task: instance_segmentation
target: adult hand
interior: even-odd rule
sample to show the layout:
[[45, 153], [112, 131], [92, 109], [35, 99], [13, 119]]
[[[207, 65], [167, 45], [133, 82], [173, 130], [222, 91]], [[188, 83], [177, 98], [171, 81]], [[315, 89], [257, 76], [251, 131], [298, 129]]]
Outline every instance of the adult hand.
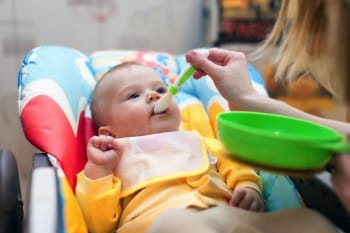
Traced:
[[331, 179], [334, 189], [340, 200], [349, 213], [350, 213], [350, 156], [348, 155], [334, 155], [331, 162], [332, 167], [334, 167], [334, 170], [332, 174]]
[[229, 51], [223, 49], [213, 48], [209, 50], [209, 56], [207, 57], [201, 55], [194, 50], [190, 51], [186, 55], [186, 60], [198, 70], [194, 74], [194, 78], [199, 78], [205, 75], [211, 77], [222, 96], [230, 103], [233, 102], [239, 106], [244, 107], [246, 99], [254, 98], [259, 93], [254, 88], [251, 81], [246, 58], [244, 54], [240, 52]]

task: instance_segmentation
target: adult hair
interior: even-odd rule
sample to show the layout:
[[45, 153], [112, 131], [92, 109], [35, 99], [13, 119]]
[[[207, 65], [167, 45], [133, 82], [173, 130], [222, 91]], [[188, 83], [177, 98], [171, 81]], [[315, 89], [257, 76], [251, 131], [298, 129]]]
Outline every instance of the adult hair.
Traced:
[[136, 62], [132, 61], [128, 61], [116, 65], [112, 67], [106, 72], [103, 74], [97, 83], [92, 93], [90, 105], [91, 117], [96, 131], [102, 126], [106, 124], [106, 120], [101, 117], [101, 113], [106, 110], [105, 106], [101, 104], [100, 103], [101, 98], [104, 93], [101, 93], [100, 88], [104, 80], [110, 77], [111, 73], [115, 74], [115, 71], [119, 71], [125, 69], [127, 69], [133, 66], [143, 66], [143, 64]]
[[289, 81], [299, 77], [303, 74], [308, 73], [331, 93], [340, 99], [344, 99], [350, 104], [350, 34], [349, 20], [350, 18], [350, 0], [283, 0], [280, 11], [273, 28], [263, 43], [251, 57], [254, 59], [259, 58], [272, 48], [277, 48], [275, 63], [276, 65], [276, 78]]

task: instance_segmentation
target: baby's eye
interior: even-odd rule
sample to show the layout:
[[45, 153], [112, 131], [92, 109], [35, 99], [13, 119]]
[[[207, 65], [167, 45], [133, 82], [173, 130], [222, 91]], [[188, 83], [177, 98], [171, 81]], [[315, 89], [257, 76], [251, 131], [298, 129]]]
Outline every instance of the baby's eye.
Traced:
[[127, 96], [127, 100], [132, 99], [138, 98], [139, 96], [139, 94], [137, 93], [131, 93], [131, 94]]
[[167, 89], [164, 87], [160, 87], [156, 89], [156, 92], [160, 94], [163, 94], [167, 92]]

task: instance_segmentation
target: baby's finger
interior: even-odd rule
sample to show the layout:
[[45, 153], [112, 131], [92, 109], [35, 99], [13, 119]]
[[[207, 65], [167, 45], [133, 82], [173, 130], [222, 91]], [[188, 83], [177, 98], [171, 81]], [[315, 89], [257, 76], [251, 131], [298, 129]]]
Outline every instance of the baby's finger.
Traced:
[[113, 137], [104, 135], [99, 136], [100, 138], [100, 149], [104, 151], [108, 150], [113, 149], [112, 143], [114, 139]]
[[115, 138], [110, 142], [111, 147], [116, 150], [119, 150], [121, 146], [119, 140]]
[[250, 203], [249, 209], [247, 210], [258, 211], [263, 211], [263, 205], [260, 201], [254, 200]]
[[98, 136], [94, 136], [90, 138], [89, 143], [94, 147], [99, 148], [100, 144], [100, 138]]
[[238, 206], [239, 204], [242, 200], [243, 198], [244, 200], [245, 192], [241, 192], [240, 190], [235, 190], [233, 194], [229, 204], [232, 206]]
[[249, 198], [245, 196], [245, 198], [241, 199], [241, 201], [239, 203], [237, 207], [242, 208], [240, 209], [250, 210], [252, 202], [253, 201]]

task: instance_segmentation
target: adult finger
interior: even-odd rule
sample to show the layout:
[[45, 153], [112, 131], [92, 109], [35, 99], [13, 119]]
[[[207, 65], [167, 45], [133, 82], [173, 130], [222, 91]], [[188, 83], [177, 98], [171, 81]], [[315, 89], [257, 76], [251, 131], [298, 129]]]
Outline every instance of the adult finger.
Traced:
[[186, 54], [186, 58], [187, 62], [194, 66], [198, 70], [195, 76], [196, 77], [206, 74], [210, 76], [213, 74], [215, 74], [220, 68], [221, 67], [212, 61], [208, 59], [212, 56], [211, 53], [212, 50], [209, 50], [209, 57], [207, 58], [208, 57], [203, 56], [197, 52], [193, 50], [191, 51], [190, 51]]

